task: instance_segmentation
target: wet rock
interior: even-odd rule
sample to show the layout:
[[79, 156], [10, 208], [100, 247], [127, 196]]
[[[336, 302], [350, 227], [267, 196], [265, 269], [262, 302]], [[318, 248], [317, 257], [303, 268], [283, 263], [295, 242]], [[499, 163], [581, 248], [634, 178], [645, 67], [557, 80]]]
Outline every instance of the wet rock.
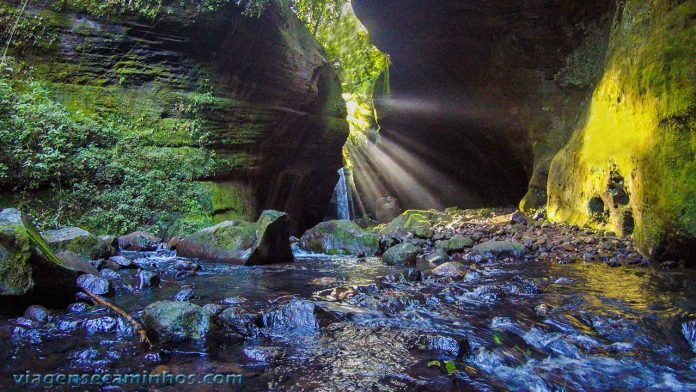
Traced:
[[187, 301], [191, 300], [194, 296], [194, 292], [193, 289], [187, 288], [181, 290], [175, 295], [174, 300], [175, 301]]
[[173, 265], [173, 268], [178, 271], [184, 271], [188, 272], [197, 271], [201, 270], [201, 266], [196, 263], [189, 260], [183, 259], [179, 259], [181, 260], [176, 260]]
[[93, 275], [89, 274], [85, 274], [78, 277], [77, 282], [78, 287], [86, 290], [96, 295], [105, 296], [110, 296], [114, 294], [114, 289], [109, 280]]
[[347, 303], [339, 302], [319, 301], [315, 302], [316, 312], [320, 325], [325, 326], [338, 322], [347, 322], [345, 321], [357, 322], [384, 317], [382, 313], [375, 311], [352, 305]]
[[439, 277], [446, 277], [454, 279], [460, 279], [466, 276], [467, 270], [463, 264], [459, 262], [447, 262], [431, 270], [432, 274]]
[[180, 241], [177, 246], [177, 254], [184, 257], [190, 257], [219, 262], [252, 265], [275, 263], [290, 262], [294, 261], [288, 238], [288, 215], [280, 211], [266, 210], [261, 215], [257, 222], [233, 221], [226, 221], [211, 227], [200, 230]]
[[546, 317], [549, 315], [553, 308], [549, 305], [544, 303], [537, 305], [534, 309], [535, 311], [539, 316]]
[[136, 278], [136, 284], [138, 289], [142, 289], [152, 287], [157, 287], [160, 283], [160, 279], [159, 275], [151, 271], [146, 271], [144, 270], [139, 272]]
[[61, 307], [67, 305], [72, 301], [77, 290], [76, 281], [78, 272], [55, 255], [33, 225], [27, 215], [15, 209], [2, 209], [0, 213], [0, 277], [0, 312], [22, 311], [27, 305], [34, 304]]
[[213, 315], [216, 315], [222, 312], [225, 308], [221, 305], [215, 304], [210, 303], [203, 306], [203, 309], [207, 311]]
[[200, 343], [204, 341], [210, 330], [212, 322], [212, 316], [209, 312], [198, 306], [187, 302], [165, 301], [159, 301], [149, 305], [142, 311], [142, 318], [145, 328], [159, 338], [160, 342], [169, 343], [196, 342]]
[[247, 301], [244, 298], [240, 297], [227, 297], [220, 301], [223, 305], [235, 305], [243, 303]]
[[85, 230], [75, 227], [71, 227], [54, 230], [45, 231], [40, 234], [46, 241], [54, 252], [71, 251], [78, 255], [85, 260], [89, 260], [103, 258], [110, 256], [112, 251], [111, 243], [103, 240]]
[[272, 310], [262, 313], [262, 325], [269, 330], [271, 334], [278, 334], [283, 335], [288, 333], [297, 334], [312, 334], [319, 331], [319, 325], [314, 313], [315, 311], [315, 306], [312, 302], [293, 298], [290, 302], [279, 306]]
[[465, 354], [468, 350], [469, 344], [466, 339], [440, 335], [429, 334], [425, 334], [418, 337], [415, 343], [415, 349], [432, 352], [452, 358], [459, 358]]
[[442, 240], [435, 243], [436, 248], [444, 250], [450, 253], [455, 252], [463, 251], [464, 249], [469, 248], [473, 246], [474, 242], [471, 238], [461, 235], [457, 235], [448, 240]]
[[380, 248], [380, 238], [376, 234], [365, 231], [352, 221], [344, 220], [333, 220], [335, 221], [323, 222], [304, 233], [300, 240], [300, 247], [306, 251], [331, 255], [341, 255], [372, 256], [376, 255]]
[[258, 363], [270, 364], [282, 359], [284, 353], [280, 348], [274, 347], [256, 346], [251, 347], [247, 347], [243, 349], [243, 353], [247, 361]]
[[49, 319], [49, 313], [48, 309], [42, 306], [38, 305], [32, 305], [26, 309], [24, 313], [24, 317], [28, 319], [36, 322], [41, 324], [45, 324]]
[[408, 236], [411, 235], [421, 238], [432, 238], [434, 234], [433, 229], [434, 225], [451, 222], [452, 218], [448, 213], [431, 210], [407, 210], [399, 216], [386, 225], [380, 230], [380, 234], [384, 237], [403, 239]]
[[687, 322], [682, 323], [681, 327], [681, 331], [687, 342], [691, 347], [694, 352], [696, 352], [696, 320], [692, 320]]
[[135, 251], [152, 251], [156, 250], [161, 242], [161, 239], [149, 233], [140, 231], [137, 231], [118, 238], [118, 242], [121, 249]]
[[375, 205], [375, 212], [377, 219], [379, 223], [385, 224], [390, 222], [400, 215], [402, 212], [398, 199], [390, 196], [386, 196], [378, 199]]
[[121, 276], [116, 272], [112, 270], [108, 269], [104, 269], [99, 272], [99, 276], [105, 279], [110, 280], [117, 280], [121, 279]]
[[228, 307], [221, 312], [218, 317], [223, 326], [227, 329], [246, 337], [255, 335], [255, 334], [258, 329], [258, 315], [237, 307]]
[[89, 309], [89, 305], [83, 302], [79, 302], [71, 304], [67, 307], [68, 312], [73, 313], [81, 313], [86, 311]]
[[98, 274], [98, 269], [75, 253], [71, 251], [64, 251], [57, 254], [56, 255], [61, 261], [67, 265], [72, 269], [81, 273]]
[[418, 247], [410, 243], [402, 243], [393, 247], [392, 247], [384, 253], [383, 258], [384, 263], [388, 265], [412, 265], [416, 263], [417, 255], [422, 250]]
[[515, 241], [489, 241], [475, 246], [472, 250], [472, 254], [482, 256], [488, 259], [494, 259], [503, 256], [510, 256], [518, 258], [522, 256], [527, 251], [523, 244]]
[[116, 268], [121, 269], [133, 269], [137, 268], [137, 265], [136, 265], [130, 260], [125, 257], [121, 256], [113, 256], [109, 258], [109, 261], [116, 264]]
[[442, 249], [437, 249], [432, 252], [427, 254], [424, 258], [428, 263], [435, 264], [441, 264], [446, 262], [450, 259], [449, 258], [448, 252]]
[[82, 323], [83, 328], [88, 335], [91, 335], [99, 333], [113, 332], [117, 330], [118, 325], [118, 321], [116, 318], [109, 316], [104, 316], [100, 317], [97, 317], [86, 320]]

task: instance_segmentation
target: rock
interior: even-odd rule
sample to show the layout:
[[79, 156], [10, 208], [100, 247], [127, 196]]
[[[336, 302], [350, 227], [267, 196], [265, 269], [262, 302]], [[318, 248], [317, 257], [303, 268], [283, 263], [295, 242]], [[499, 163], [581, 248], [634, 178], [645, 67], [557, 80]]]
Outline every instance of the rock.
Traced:
[[198, 258], [211, 261], [251, 265], [288, 262], [294, 261], [289, 242], [287, 215], [280, 211], [266, 210], [261, 215], [257, 222], [233, 221], [226, 221], [211, 227], [200, 230], [180, 241], [177, 246], [177, 254], [184, 257]]
[[482, 256], [488, 259], [494, 259], [503, 256], [510, 256], [518, 258], [522, 256], [526, 251], [526, 249], [523, 244], [515, 241], [489, 241], [478, 245], [473, 248], [471, 253], [474, 255]]
[[258, 328], [257, 321], [258, 315], [236, 307], [228, 307], [221, 312], [218, 317], [225, 328], [230, 329], [234, 332], [246, 337], [254, 335]]
[[174, 269], [178, 271], [197, 271], [201, 270], [201, 266], [200, 265], [189, 260], [183, 259], [181, 260], [176, 260], [173, 265]]
[[469, 248], [473, 246], [474, 242], [471, 238], [461, 235], [457, 235], [448, 240], [442, 240], [435, 243], [436, 248], [444, 250], [448, 252], [455, 252], [462, 251], [466, 248]]
[[375, 204], [375, 214], [379, 223], [385, 224], [390, 222], [400, 215], [402, 212], [398, 199], [390, 196], [386, 196], [378, 199]]
[[49, 319], [49, 313], [48, 309], [42, 306], [38, 305], [32, 305], [26, 309], [24, 313], [24, 317], [28, 319], [36, 322], [41, 324], [45, 324]]
[[160, 283], [160, 279], [159, 275], [151, 271], [147, 271], [143, 270], [138, 273], [136, 280], [136, 284], [138, 289], [142, 289], [152, 287], [157, 287]]
[[407, 210], [382, 228], [380, 231], [381, 236], [402, 239], [410, 234], [422, 238], [432, 238], [434, 234], [432, 230], [433, 225], [445, 223], [448, 223], [453, 219], [449, 214], [432, 210]]
[[77, 277], [77, 283], [78, 287], [86, 290], [96, 295], [103, 296], [110, 296], [114, 294], [114, 289], [109, 280], [93, 275], [89, 274], [85, 274]]
[[696, 353], [696, 320], [692, 320], [687, 322], [682, 323], [681, 328], [682, 333], [693, 351]]
[[513, 213], [511, 218], [511, 222], [510, 223], [514, 225], [527, 225], [528, 221], [526, 216], [523, 212], [519, 211], [518, 211], [514, 213]]
[[430, 334], [426, 334], [418, 337], [416, 341], [415, 348], [424, 351], [428, 351], [437, 353], [446, 357], [454, 358], [458, 358], [465, 354], [469, 347], [469, 343], [464, 339], [447, 336]]
[[213, 315], [216, 315], [220, 313], [224, 310], [224, 307], [220, 305], [211, 303], [203, 306], [203, 310], [204, 309]]
[[283, 212], [271, 210], [263, 211], [256, 223], [256, 241], [252, 247], [251, 254], [245, 261], [245, 265], [260, 265], [278, 263], [293, 262], [294, 258], [289, 241], [289, 220], [287, 214]]
[[344, 220], [335, 220], [333, 221], [323, 222], [304, 233], [300, 241], [300, 247], [309, 252], [334, 255], [375, 256], [379, 250], [380, 237], [375, 234], [365, 231], [352, 221]]
[[117, 280], [121, 279], [121, 277], [117, 272], [110, 269], [104, 269], [100, 271], [99, 272], [99, 276], [105, 279], [110, 280]]
[[99, 274], [98, 273], [98, 269], [75, 253], [71, 251], [64, 251], [56, 254], [57, 257], [72, 269], [80, 273], [87, 273], [95, 275]]
[[75, 302], [77, 303], [70, 304], [67, 308], [67, 310], [71, 313], [81, 313], [86, 311], [89, 309], [89, 305], [83, 302]]
[[184, 238], [176, 236], [170, 239], [167, 243], [167, 248], [171, 250], [176, 250], [178, 244]]
[[434, 276], [445, 277], [456, 279], [460, 279], [466, 276], [467, 270], [463, 263], [457, 262], [447, 262], [433, 269], [431, 272]]
[[30, 304], [40, 304], [53, 307], [64, 307], [72, 301], [77, 290], [76, 281], [78, 272], [55, 255], [33, 225], [29, 217], [16, 209], [3, 209], [0, 213], [0, 313], [20, 311]]
[[54, 252], [71, 251], [75, 253], [85, 260], [90, 260], [104, 258], [110, 256], [112, 251], [111, 243], [103, 240], [85, 230], [75, 227], [69, 227], [56, 230], [43, 231], [41, 234]]
[[140, 231], [137, 231], [118, 238], [118, 242], [121, 249], [133, 251], [152, 251], [156, 250], [161, 242], [161, 239], [149, 233]]
[[138, 267], [132, 261], [122, 256], [113, 256], [109, 258], [109, 260], [117, 265], [117, 269], [135, 269]]
[[149, 305], [142, 311], [142, 318], [145, 328], [156, 336], [161, 342], [168, 343], [178, 343], [189, 342], [202, 343], [207, 336], [210, 330], [212, 322], [212, 316], [209, 312], [198, 306], [187, 302], [165, 301], [159, 301]]
[[269, 330], [271, 334], [285, 335], [289, 333], [292, 334], [312, 334], [319, 331], [319, 325], [314, 313], [315, 311], [315, 306], [312, 302], [294, 298], [288, 302], [262, 314], [262, 325]]
[[448, 261], [449, 257], [448, 253], [445, 250], [441, 249], [437, 249], [432, 252], [426, 255], [424, 258], [427, 262], [434, 264], [440, 264], [444, 263]]
[[390, 248], [384, 253], [383, 258], [384, 263], [391, 265], [412, 265], [416, 263], [417, 256], [421, 249], [418, 247], [410, 243], [403, 243]]
[[102, 333], [113, 332], [117, 330], [119, 324], [118, 320], [114, 317], [108, 316], [102, 316], [100, 317], [96, 317], [85, 320], [82, 324], [83, 329], [87, 335], [93, 335], [98, 333]]
[[194, 293], [193, 289], [190, 288], [186, 288], [181, 290], [174, 296], [174, 301], [183, 301], [181, 302], [189, 301], [194, 297]]

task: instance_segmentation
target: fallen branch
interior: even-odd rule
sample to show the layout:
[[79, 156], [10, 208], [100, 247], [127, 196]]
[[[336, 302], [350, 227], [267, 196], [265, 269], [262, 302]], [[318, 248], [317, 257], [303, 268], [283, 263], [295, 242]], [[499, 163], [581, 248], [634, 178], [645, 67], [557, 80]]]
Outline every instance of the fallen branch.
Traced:
[[122, 309], [84, 288], [81, 290], [90, 297], [95, 304], [102, 305], [110, 309], [121, 317], [127, 321], [133, 326], [140, 337], [140, 343], [145, 344], [151, 349], [153, 346], [149, 338], [148, 338], [146, 330], [141, 323], [136, 320], [128, 313]]

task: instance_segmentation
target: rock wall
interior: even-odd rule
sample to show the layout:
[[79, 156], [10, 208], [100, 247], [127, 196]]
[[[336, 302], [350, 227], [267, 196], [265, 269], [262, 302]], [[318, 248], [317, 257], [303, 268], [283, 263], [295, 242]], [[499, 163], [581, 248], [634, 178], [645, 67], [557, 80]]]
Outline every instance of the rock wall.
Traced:
[[696, 188], [696, 3], [692, 1], [631, 1], [623, 1], [613, 20], [607, 57], [602, 77], [570, 141], [554, 158], [549, 178], [549, 212], [552, 219], [581, 224], [588, 224], [624, 234], [634, 233], [638, 245], [645, 252], [659, 258], [675, 258], [696, 261], [696, 202], [693, 196]]
[[371, 33], [378, 47], [392, 56], [391, 93], [376, 96], [383, 136], [387, 140], [407, 140], [427, 163], [455, 181], [460, 196], [443, 195], [446, 203], [463, 205], [520, 203], [522, 209], [548, 205], [551, 220], [589, 225], [621, 234], [634, 233], [638, 248], [659, 258], [696, 259], [696, 207], [692, 196], [696, 188], [695, 131], [696, 83], [696, 3], [687, 0], [554, 2], [531, 0], [513, 1], [438, 1], [354, 0], [356, 12]]
[[[70, 110], [135, 120], [154, 130], [141, 138], [142, 148], [152, 152], [153, 159], [174, 161], [199, 158], [202, 136], [206, 154], [214, 157], [215, 166], [192, 177], [207, 197], [197, 202], [210, 205], [215, 221], [234, 218], [254, 220], [263, 208], [288, 211], [294, 232], [299, 232], [321, 220], [328, 207], [342, 160], [341, 150], [348, 133], [339, 79], [325, 60], [323, 50], [289, 9], [272, 5], [258, 18], [243, 16], [234, 4], [210, 13], [171, 12], [149, 20], [127, 15], [100, 17], [69, 11], [60, 11], [50, 2], [32, 2], [25, 13], [27, 18], [41, 18], [42, 44], [22, 53], [21, 59], [34, 67], [33, 77], [51, 82], [60, 100]], [[18, 2], [2, 2], [7, 7], [17, 6]]]

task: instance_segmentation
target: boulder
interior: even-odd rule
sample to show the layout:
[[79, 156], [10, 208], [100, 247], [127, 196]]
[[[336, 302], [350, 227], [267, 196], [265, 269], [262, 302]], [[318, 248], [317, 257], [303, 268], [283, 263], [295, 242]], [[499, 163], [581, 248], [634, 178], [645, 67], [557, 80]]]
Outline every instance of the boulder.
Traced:
[[152, 251], [156, 250], [160, 243], [161, 239], [149, 233], [140, 231], [137, 231], [118, 238], [119, 249], [135, 251]]
[[447, 262], [440, 265], [433, 269], [431, 272], [433, 275], [441, 277], [447, 277], [455, 279], [463, 278], [467, 272], [466, 267], [462, 263], [458, 262]]
[[32, 305], [27, 308], [24, 313], [25, 318], [36, 322], [41, 324], [45, 324], [49, 319], [50, 314], [47, 308], [39, 305]]
[[474, 242], [471, 238], [464, 236], [458, 235], [446, 240], [440, 240], [435, 243], [436, 248], [444, 250], [448, 252], [458, 252], [464, 250], [465, 248], [469, 248], [473, 246]]
[[311, 334], [319, 331], [319, 324], [315, 314], [315, 306], [313, 302], [293, 298], [290, 301], [262, 314], [262, 325], [269, 330], [271, 334], [277, 334], [284, 335], [289, 333], [294, 334]]
[[379, 223], [385, 224], [390, 222], [400, 215], [402, 212], [398, 199], [390, 196], [386, 196], [378, 199], [375, 204], [375, 212], [377, 219]]
[[441, 249], [437, 249], [432, 252], [425, 255], [424, 259], [429, 263], [436, 264], [441, 264], [449, 260], [449, 256], [447, 252], [445, 250]]
[[410, 265], [415, 264], [417, 256], [421, 249], [413, 244], [406, 242], [408, 243], [402, 243], [395, 246], [386, 251], [383, 256], [383, 260], [386, 264], [391, 265]]
[[212, 315], [201, 307], [188, 302], [168, 301], [159, 301], [149, 305], [142, 311], [142, 318], [145, 328], [156, 336], [162, 343], [180, 343], [187, 342], [202, 343], [205, 339], [210, 330], [212, 322]]
[[68, 250], [56, 254], [57, 257], [67, 265], [74, 270], [80, 273], [86, 273], [96, 275], [98, 274], [98, 269], [74, 252]]
[[114, 290], [109, 280], [101, 277], [89, 274], [84, 274], [78, 277], [77, 282], [78, 287], [88, 291], [96, 295], [105, 296], [110, 296], [114, 294]]
[[115, 267], [111, 269], [133, 269], [137, 268], [137, 265], [135, 264], [130, 260], [122, 256], [113, 256], [109, 258], [110, 266]]
[[375, 256], [378, 252], [380, 247], [380, 239], [378, 235], [365, 231], [352, 221], [346, 220], [332, 220], [334, 221], [323, 222], [304, 233], [300, 240], [300, 247], [305, 250], [314, 253], [333, 255]]
[[70, 251], [75, 253], [85, 260], [91, 260], [109, 257], [112, 253], [111, 242], [105, 241], [83, 229], [76, 227], [70, 227], [54, 230], [50, 230], [41, 232], [42, 237], [44, 238], [54, 252]]
[[516, 241], [489, 241], [475, 246], [472, 250], [472, 254], [475, 255], [481, 256], [488, 259], [494, 259], [503, 256], [510, 256], [518, 258], [522, 256], [526, 251], [524, 245]]
[[286, 213], [270, 210], [263, 212], [257, 222], [235, 221], [226, 221], [198, 231], [180, 241], [177, 245], [177, 252], [179, 256], [195, 258], [211, 261], [251, 265], [287, 262], [293, 261], [293, 256], [290, 247], [288, 229], [288, 219]]
[[424, 238], [428, 239], [433, 237], [432, 227], [437, 224], [449, 223], [452, 219], [450, 215], [446, 213], [433, 210], [407, 210], [399, 216], [386, 225], [380, 230], [380, 234], [384, 237], [389, 237], [402, 239], [407, 236], [412, 235], [420, 238]]
[[50, 306], [66, 306], [72, 301], [77, 290], [76, 281], [79, 272], [56, 256], [32, 224], [29, 217], [16, 209], [5, 209], [0, 212], [0, 311], [7, 312], [21, 311], [24, 307], [32, 303]]

